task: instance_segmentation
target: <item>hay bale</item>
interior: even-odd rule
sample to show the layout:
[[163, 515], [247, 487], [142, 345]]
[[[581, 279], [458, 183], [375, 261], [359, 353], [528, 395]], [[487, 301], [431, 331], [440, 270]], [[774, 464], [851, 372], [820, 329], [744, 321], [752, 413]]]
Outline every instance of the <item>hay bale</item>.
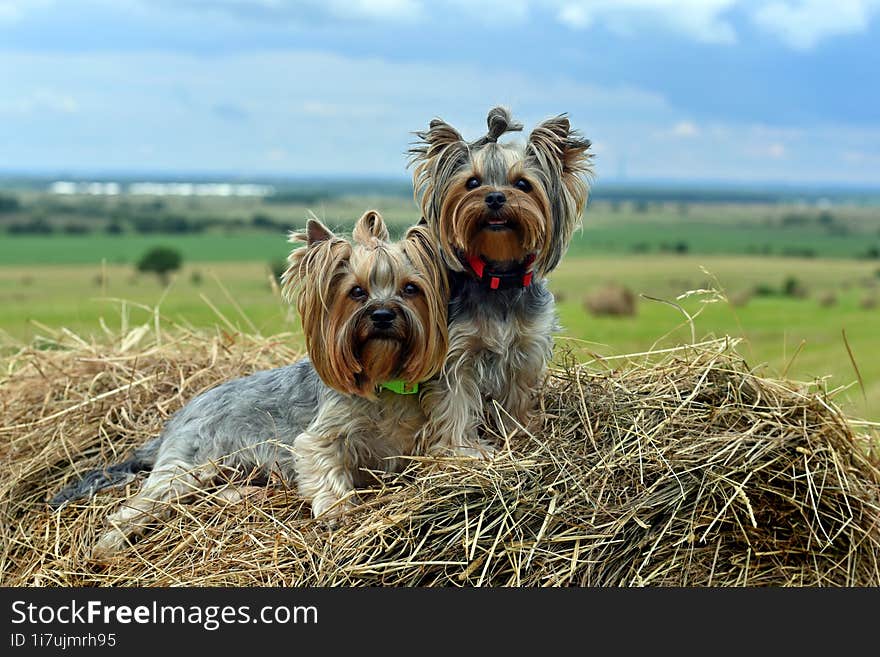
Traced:
[[879, 586], [880, 574], [880, 470], [864, 436], [821, 391], [807, 385], [760, 378], [721, 340], [688, 347], [612, 370], [569, 364], [554, 370], [542, 392], [538, 426], [529, 434], [514, 435], [492, 463], [466, 459], [416, 460], [404, 475], [377, 478], [375, 489], [362, 495], [363, 504], [333, 533], [309, 518], [308, 506], [289, 488], [262, 488], [239, 504], [223, 503], [215, 488], [180, 506], [180, 511], [104, 567], [85, 557], [102, 519], [125, 491], [106, 491], [90, 502], [75, 503], [52, 515], [44, 501], [79, 472], [116, 459], [157, 432], [167, 417], [196, 393], [231, 377], [288, 362], [296, 355], [285, 336], [269, 339], [188, 334], [158, 345], [131, 335], [107, 346], [72, 342], [51, 351], [22, 350], [2, 363], [0, 449], [5, 466], [0, 474], [3, 525], [0, 540], [0, 586], [171, 586], [345, 585], [370, 586], [578, 585], [599, 586]]
[[783, 284], [782, 293], [786, 296], [798, 299], [805, 299], [809, 294], [807, 287], [800, 280], [793, 276], [788, 276]]
[[593, 292], [584, 298], [583, 304], [585, 309], [594, 316], [634, 316], [636, 312], [636, 295], [628, 288], [618, 284], [609, 284]]
[[834, 291], [829, 290], [823, 293], [819, 296], [818, 301], [819, 305], [826, 308], [835, 306], [838, 302], [838, 298]]
[[860, 299], [859, 305], [860, 309], [869, 310], [875, 309], [878, 305], [878, 299], [877, 295], [870, 294]]
[[729, 298], [731, 304], [735, 307], [744, 307], [751, 301], [753, 294], [753, 290], [749, 289], [744, 289], [732, 293]]

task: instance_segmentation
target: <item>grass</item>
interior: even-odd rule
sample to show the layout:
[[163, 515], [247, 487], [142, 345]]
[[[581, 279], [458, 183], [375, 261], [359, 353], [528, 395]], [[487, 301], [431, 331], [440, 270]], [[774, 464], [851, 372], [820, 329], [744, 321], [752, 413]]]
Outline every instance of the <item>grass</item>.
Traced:
[[[620, 225], [598, 225], [585, 228], [574, 235], [569, 251], [569, 257], [658, 253], [684, 248], [685, 252], [718, 255], [729, 254], [793, 256], [811, 255], [838, 259], [863, 257], [872, 248], [880, 248], [880, 237], [862, 234], [830, 235], [817, 227], [794, 231], [790, 228], [768, 227], [759, 230], [730, 226], [724, 227], [711, 223], [672, 225], [650, 221], [633, 221]], [[0, 265], [48, 264], [99, 264], [104, 260], [111, 264], [132, 263], [153, 246], [171, 246], [180, 251], [186, 262], [271, 260], [283, 257], [288, 252], [286, 232], [215, 230], [199, 234], [127, 234], [116, 236], [99, 233], [85, 235], [5, 236], [0, 240]], [[327, 220], [331, 227], [345, 230], [351, 222]], [[397, 233], [416, 220], [392, 223]], [[880, 267], [880, 261], [873, 259], [874, 268]], [[305, 221], [292, 221], [291, 225], [302, 225]]]
[[[584, 359], [596, 353], [606, 357], [690, 341], [692, 332], [682, 312], [667, 304], [640, 298], [635, 318], [595, 318], [583, 310], [582, 299], [590, 290], [612, 281], [628, 285], [634, 292], [678, 303], [692, 316], [701, 311], [695, 322], [695, 337], [731, 335], [745, 339], [740, 349], [752, 367], [764, 367], [769, 375], [784, 375], [805, 381], [827, 376], [826, 387], [851, 386], [840, 395], [845, 409], [858, 415], [880, 420], [880, 361], [874, 357], [880, 326], [880, 309], [861, 309], [862, 298], [879, 292], [872, 287], [878, 283], [872, 264], [862, 261], [753, 257], [644, 255], [621, 257], [567, 257], [551, 278], [551, 288], [561, 298], [558, 307], [563, 330], [559, 341]], [[0, 267], [0, 327], [15, 341], [29, 341], [65, 327], [80, 334], [101, 334], [101, 323], [118, 328], [124, 307], [129, 325], [152, 321], [150, 308], [158, 305], [161, 314], [172, 322], [195, 327], [218, 326], [221, 330], [256, 332], [265, 335], [297, 329], [297, 321], [272, 285], [265, 261], [248, 262], [210, 262], [190, 264], [175, 276], [172, 286], [164, 291], [154, 275], [136, 275], [130, 265], [33, 267]], [[676, 297], [687, 291], [711, 286], [724, 288], [729, 295], [762, 284], [779, 290], [789, 276], [794, 276], [809, 290], [808, 298], [754, 297], [742, 308], [722, 302], [707, 304], [699, 296], [677, 301]], [[842, 336], [844, 331], [866, 387], [864, 398]], [[839, 303], [824, 309], [817, 299], [824, 291], [835, 291]], [[202, 277], [200, 285], [193, 282], [194, 271]]]
[[204, 234], [168, 235], [135, 235], [113, 236], [106, 235], [64, 236], [27, 236], [5, 237], [0, 241], [0, 265], [30, 265], [36, 263], [44, 265], [93, 265], [100, 266], [103, 259], [109, 264], [122, 264], [133, 263], [148, 250], [156, 246], [170, 246], [180, 251], [185, 262], [246, 262], [261, 261], [266, 262], [284, 257], [289, 251], [286, 235], [263, 232], [247, 232], [231, 235], [223, 232]]

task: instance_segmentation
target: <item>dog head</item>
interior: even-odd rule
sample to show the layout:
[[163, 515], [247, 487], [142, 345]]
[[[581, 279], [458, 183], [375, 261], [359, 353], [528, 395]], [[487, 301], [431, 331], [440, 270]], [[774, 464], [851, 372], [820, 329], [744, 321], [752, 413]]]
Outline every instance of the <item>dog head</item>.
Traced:
[[553, 270], [565, 252], [585, 206], [588, 193], [587, 177], [590, 173], [590, 142], [572, 129], [565, 114], [549, 119], [535, 127], [524, 144], [500, 144], [497, 139], [504, 133], [523, 129], [504, 107], [496, 107], [488, 113], [488, 134], [477, 141], [467, 143], [457, 130], [440, 119], [432, 120], [428, 130], [416, 133], [420, 140], [410, 151], [416, 201], [420, 204], [424, 219], [438, 240], [446, 266], [455, 271], [464, 271], [470, 262], [481, 261], [501, 269], [534, 261], [534, 269], [541, 276]]
[[395, 378], [410, 383], [424, 381], [440, 371], [447, 349], [447, 319], [448, 287], [441, 257], [424, 225], [410, 228], [402, 240], [392, 243], [382, 218], [377, 211], [368, 211], [357, 221], [350, 240], [335, 235], [316, 218], [309, 219], [305, 232], [290, 235], [292, 241], [305, 243], [290, 253], [282, 281], [285, 297], [291, 301], [295, 295], [310, 358], [318, 374], [327, 385], [343, 393], [374, 397], [377, 386]]

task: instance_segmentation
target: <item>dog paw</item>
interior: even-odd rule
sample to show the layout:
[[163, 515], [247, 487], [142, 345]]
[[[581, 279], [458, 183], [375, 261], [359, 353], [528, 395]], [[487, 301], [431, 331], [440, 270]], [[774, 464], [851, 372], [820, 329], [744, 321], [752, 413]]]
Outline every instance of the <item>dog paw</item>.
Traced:
[[234, 488], [226, 488], [216, 492], [213, 497], [217, 502], [226, 505], [235, 505], [250, 501], [257, 501], [265, 499], [268, 495], [268, 489], [264, 486], [252, 486], [248, 485]]
[[92, 548], [90, 558], [95, 561], [102, 562], [106, 562], [125, 548], [128, 544], [127, 538], [125, 534], [116, 529], [112, 529], [103, 533]]
[[462, 451], [462, 455], [481, 460], [491, 460], [495, 455], [497, 450], [493, 447], [489, 446], [478, 446], [480, 447], [466, 448]]
[[491, 460], [499, 450], [492, 444], [482, 440], [477, 440], [465, 444], [455, 448], [454, 453], [457, 456], [462, 456], [484, 460]]
[[355, 507], [349, 500], [334, 500], [333, 499], [317, 499], [312, 502], [312, 513], [314, 518], [320, 523], [332, 530], [337, 528], [341, 523], [342, 517]]

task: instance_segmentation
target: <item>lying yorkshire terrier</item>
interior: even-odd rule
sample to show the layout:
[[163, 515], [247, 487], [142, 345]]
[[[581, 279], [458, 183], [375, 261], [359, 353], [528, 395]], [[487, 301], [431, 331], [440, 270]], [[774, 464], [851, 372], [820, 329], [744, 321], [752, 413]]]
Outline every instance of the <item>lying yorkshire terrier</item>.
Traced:
[[107, 527], [92, 550], [95, 558], [109, 557], [169, 511], [169, 502], [192, 495], [226, 468], [279, 475], [311, 502], [313, 515], [335, 518], [351, 506], [351, 492], [371, 481], [367, 470], [398, 471], [404, 457], [428, 448], [419, 435], [425, 421], [417, 392], [419, 383], [438, 373], [446, 353], [448, 288], [441, 258], [425, 227], [412, 227], [401, 242], [391, 243], [380, 214], [371, 210], [358, 220], [350, 242], [333, 234], [316, 219], [310, 220], [305, 233], [292, 238], [306, 243], [291, 253], [282, 279], [286, 298], [296, 296], [309, 356], [292, 364], [226, 382], [194, 398], [169, 420], [160, 436], [139, 449], [128, 461], [89, 473], [57, 494], [50, 503], [54, 508], [127, 480], [138, 470], [152, 469], [139, 491], [106, 519]]
[[486, 417], [505, 433], [519, 426], [529, 427], [537, 389], [552, 352], [552, 333], [556, 327], [555, 305], [544, 277], [555, 268], [566, 251], [587, 199], [590, 170], [590, 142], [571, 129], [567, 116], [561, 115], [538, 124], [524, 143], [500, 144], [497, 139], [506, 132], [522, 130], [503, 107], [489, 111], [487, 136], [467, 143], [458, 131], [440, 119], [432, 120], [427, 131], [416, 133], [422, 141], [411, 150], [415, 196], [422, 209], [422, 217], [438, 245], [450, 274], [449, 351], [441, 375], [424, 389], [425, 405], [429, 418], [425, 431], [435, 451], [444, 447], [453, 453], [483, 455], [494, 450], [477, 432]]

